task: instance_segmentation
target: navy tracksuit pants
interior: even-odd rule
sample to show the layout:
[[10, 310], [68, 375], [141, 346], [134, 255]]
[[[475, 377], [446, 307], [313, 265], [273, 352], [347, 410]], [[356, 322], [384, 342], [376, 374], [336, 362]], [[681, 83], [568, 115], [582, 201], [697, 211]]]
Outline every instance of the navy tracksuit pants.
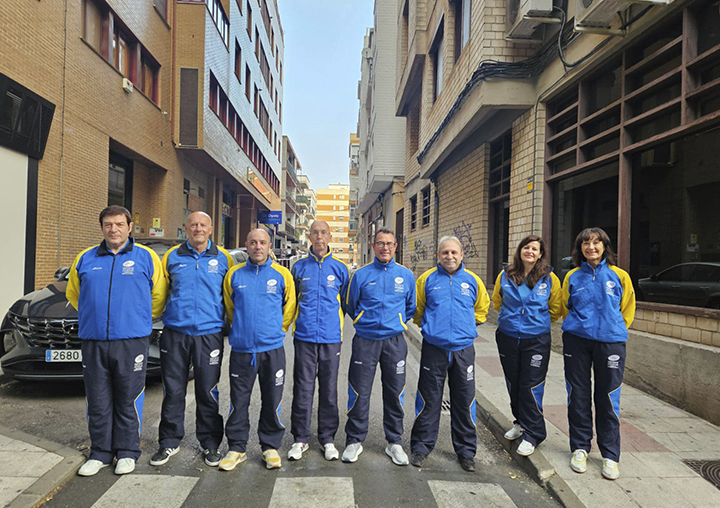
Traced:
[[548, 333], [534, 338], [522, 339], [506, 335], [498, 329], [496, 333], [497, 346], [506, 381], [506, 385], [510, 396], [512, 413], [515, 419], [514, 423], [519, 424], [524, 430], [523, 438], [536, 447], [548, 437], [543, 413], [543, 400], [546, 376], [548, 370], [551, 347], [551, 335]]
[[377, 365], [380, 364], [383, 395], [383, 421], [386, 439], [389, 444], [401, 444], [402, 440], [404, 411], [403, 406], [405, 387], [407, 347], [404, 336], [402, 334], [379, 340], [368, 339], [355, 335], [353, 339], [351, 358], [348, 377], [348, 417], [345, 429], [346, 435], [346, 445], [362, 442], [366, 439], [368, 431], [370, 398]]
[[339, 424], [337, 400], [337, 386], [341, 347], [341, 343], [317, 343], [307, 342], [295, 339], [294, 344], [295, 349], [293, 379], [293, 397], [291, 419], [291, 430], [296, 442], [309, 443], [312, 408], [316, 377], [318, 381], [318, 439], [321, 445], [333, 443]]
[[459, 457], [474, 458], [477, 446], [475, 383], [474, 372], [475, 350], [473, 345], [458, 351], [448, 351], [423, 341], [422, 345], [421, 364], [415, 404], [416, 416], [411, 435], [411, 452], [427, 455], [433, 450], [437, 440], [445, 380], [447, 378], [450, 391], [451, 405], [451, 434], [454, 450]]
[[229, 451], [245, 452], [249, 436], [250, 425], [249, 418], [249, 405], [256, 377], [260, 385], [261, 397], [261, 408], [258, 426], [259, 442], [263, 451], [280, 448], [285, 429], [280, 417], [281, 404], [285, 377], [286, 362], [284, 348], [280, 348], [260, 353], [243, 353], [231, 352], [230, 361], [230, 398], [231, 406], [225, 429]]
[[106, 464], [111, 463], [113, 459], [131, 458], [137, 461], [141, 455], [140, 438], [145, 390], [145, 381], [149, 343], [149, 337], [119, 340], [81, 340], [83, 375], [87, 404], [87, 416], [91, 445], [90, 459], [98, 460]]
[[163, 448], [177, 448], [184, 435], [185, 405], [190, 364], [194, 365], [196, 410], [196, 436], [203, 449], [217, 449], [223, 440], [223, 420], [219, 412], [219, 395], [218, 390], [223, 354], [223, 338], [221, 332], [205, 335], [193, 336], [165, 327], [160, 342], [162, 377], [164, 391], [161, 421], [159, 427], [159, 446]]
[[597, 433], [597, 443], [603, 458], [619, 461], [620, 453], [620, 398], [626, 355], [626, 343], [607, 343], [583, 338], [567, 332], [563, 332], [563, 350], [566, 384], [568, 395], [568, 414], [571, 451], [582, 449], [590, 453], [593, 431], [592, 421], [591, 380], [591, 367], [594, 374], [595, 425]]

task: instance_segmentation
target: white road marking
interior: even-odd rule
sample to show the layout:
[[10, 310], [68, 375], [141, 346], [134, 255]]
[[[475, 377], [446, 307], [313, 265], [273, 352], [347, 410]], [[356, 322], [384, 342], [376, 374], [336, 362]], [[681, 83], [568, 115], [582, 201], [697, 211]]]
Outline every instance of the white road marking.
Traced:
[[120, 506], [131, 506], [135, 508], [180, 508], [194, 487], [198, 479], [194, 477], [130, 474], [122, 477], [109, 488], [91, 508], [114, 508]]
[[315, 508], [319, 507], [348, 508], [355, 508], [353, 484], [352, 478], [322, 477], [315, 477], [311, 478], [278, 478], [275, 482], [273, 493], [268, 508]]
[[511, 499], [499, 485], [486, 483], [439, 481], [427, 481], [439, 508], [456, 508], [459, 506], [481, 506], [484, 508], [516, 508], [515, 503]]

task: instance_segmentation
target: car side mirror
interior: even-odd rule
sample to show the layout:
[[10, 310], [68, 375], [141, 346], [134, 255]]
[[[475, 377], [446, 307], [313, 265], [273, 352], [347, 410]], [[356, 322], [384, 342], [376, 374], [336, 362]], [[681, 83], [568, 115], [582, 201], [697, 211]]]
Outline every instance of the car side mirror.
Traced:
[[61, 267], [55, 272], [54, 276], [56, 280], [62, 280], [69, 273], [70, 269], [70, 267]]

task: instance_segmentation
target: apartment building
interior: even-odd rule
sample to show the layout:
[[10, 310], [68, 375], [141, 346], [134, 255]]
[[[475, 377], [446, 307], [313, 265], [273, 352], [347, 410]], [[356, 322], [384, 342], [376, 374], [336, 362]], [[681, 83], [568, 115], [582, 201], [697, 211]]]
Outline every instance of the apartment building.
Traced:
[[298, 221], [298, 211], [296, 199], [299, 183], [298, 176], [302, 168], [288, 136], [282, 136], [282, 160], [281, 199], [282, 221], [278, 229], [275, 244], [275, 248], [288, 248], [297, 247], [299, 243], [296, 228]]
[[388, 1], [376, 1], [374, 5], [374, 27], [367, 29], [362, 50], [361, 77], [358, 87], [359, 110], [358, 131], [359, 143], [357, 214], [360, 218], [358, 233], [359, 250], [357, 258], [358, 264], [365, 264], [373, 260], [371, 244], [375, 231], [383, 226], [394, 231], [398, 242], [396, 260], [401, 261], [406, 243], [403, 233], [405, 142], [405, 120], [395, 116], [395, 94], [397, 78], [398, 26], [397, 22], [398, 0]]
[[356, 133], [351, 133], [349, 145], [349, 185], [350, 189], [349, 196], [350, 215], [348, 236], [349, 240], [349, 248], [352, 253], [352, 264], [357, 265], [358, 244], [357, 242], [359, 218], [357, 211], [358, 196], [359, 174], [359, 162], [360, 140]]
[[[26, 196], [27, 216], [23, 278], [36, 288], [50, 282], [57, 267], [68, 266], [78, 251], [101, 240], [97, 214], [108, 204], [125, 205], [133, 213], [136, 237], [183, 238], [185, 217], [194, 210], [206, 210], [215, 221], [213, 240], [229, 248], [243, 244], [245, 234], [255, 225], [257, 211], [279, 207], [281, 165], [283, 32], [275, 0], [210, 0], [203, 2], [157, 0], [130, 4], [113, 0], [87, 0], [67, 3], [11, 1], [12, 6], [0, 13], [1, 39], [0, 50], [0, 131], [28, 135], [38, 142], [45, 134], [46, 142], [34, 145], [29, 180], [19, 170], [2, 181], [6, 187], [23, 180], [29, 183], [17, 193]], [[21, 150], [14, 143], [2, 157], [13, 159]], [[8, 298], [14, 299], [27, 289], [14, 288]], [[13, 270], [17, 270], [19, 260], [7, 258]], [[35, 224], [43, 224], [42, 234], [35, 234]], [[37, 99], [34, 106], [25, 97]]]
[[330, 227], [332, 238], [330, 245], [333, 253], [340, 259], [346, 263], [352, 263], [352, 257], [349, 248], [348, 232], [349, 228], [349, 195], [350, 187], [346, 184], [330, 184], [327, 189], [317, 189], [317, 204], [316, 219], [326, 221]]
[[677, 0], [668, 5], [639, 5], [598, 0], [589, 9], [578, 3], [532, 2], [534, 12], [528, 13], [529, 2], [490, 0], [403, 0], [398, 7], [398, 77], [395, 102], [397, 114], [407, 119], [405, 181], [428, 181], [420, 188], [405, 188], [405, 262], [417, 275], [434, 265], [438, 236], [453, 234], [463, 242], [466, 264], [490, 286], [524, 235], [541, 234], [548, 244], [550, 260], [561, 278], [569, 270], [574, 237], [585, 227], [598, 226], [607, 231], [618, 254], [618, 265], [631, 274], [638, 299], [637, 314], [631, 330], [626, 379], [641, 386], [651, 386], [681, 406], [720, 423], [720, 402], [711, 391], [689, 387], [710, 386], [700, 379], [717, 380], [720, 312], [711, 292], [698, 288], [714, 286], [720, 257], [720, 215], [711, 196], [720, 188], [720, 159], [713, 148], [720, 139], [720, 6], [719, 0]]
[[310, 181], [307, 175], [302, 173], [298, 175], [298, 185], [296, 200], [298, 215], [296, 229], [299, 245], [302, 250], [306, 251], [310, 248], [309, 229], [315, 219], [317, 204], [317, 196], [314, 190], [310, 186]]

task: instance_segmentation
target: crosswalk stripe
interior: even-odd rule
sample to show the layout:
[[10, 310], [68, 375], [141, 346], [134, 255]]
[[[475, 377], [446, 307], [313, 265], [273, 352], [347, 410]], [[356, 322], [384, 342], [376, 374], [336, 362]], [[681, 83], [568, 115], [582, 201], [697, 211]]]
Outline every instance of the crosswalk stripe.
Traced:
[[180, 508], [198, 480], [199, 478], [179, 476], [162, 476], [135, 474], [131, 474], [122, 477], [109, 488], [97, 502], [91, 508], [107, 508], [121, 506], [131, 506], [135, 508], [156, 508], [160, 506], [164, 508]]
[[268, 508], [316, 508], [320, 506], [331, 506], [335, 508], [354, 508], [355, 504], [352, 478], [324, 477], [280, 478], [276, 480], [272, 496]]
[[485, 508], [516, 508], [515, 504], [500, 485], [485, 483], [440, 481], [427, 481], [439, 508], [456, 508], [459, 506], [481, 506]]

